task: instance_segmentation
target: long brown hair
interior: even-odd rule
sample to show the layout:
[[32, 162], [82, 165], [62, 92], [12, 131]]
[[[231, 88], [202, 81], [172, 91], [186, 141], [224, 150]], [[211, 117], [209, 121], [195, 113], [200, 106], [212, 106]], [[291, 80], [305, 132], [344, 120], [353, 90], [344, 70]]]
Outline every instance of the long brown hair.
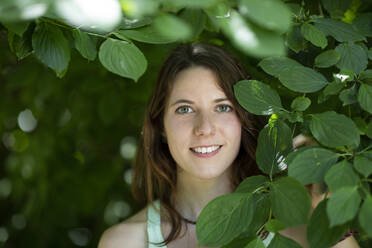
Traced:
[[255, 154], [258, 134], [261, 127], [257, 117], [244, 110], [238, 103], [234, 96], [233, 89], [233, 85], [239, 81], [250, 77], [240, 62], [232, 55], [223, 49], [213, 45], [201, 43], [193, 43], [186, 45], [182, 45], [173, 50], [161, 69], [151, 97], [148, 103], [142, 133], [142, 137], [135, 161], [132, 190], [136, 198], [150, 205], [157, 198], [161, 201], [161, 206], [166, 210], [171, 226], [171, 231], [164, 241], [165, 245], [174, 240], [180, 235], [183, 222], [182, 217], [172, 204], [171, 196], [173, 196], [176, 189], [177, 179], [177, 169], [176, 164], [169, 151], [168, 144], [163, 141], [162, 134], [164, 130], [163, 123], [165, 107], [172, 88], [172, 84], [178, 73], [188, 68], [195, 66], [202, 66], [214, 72], [217, 76], [219, 85], [233, 105], [240, 120], [242, 125], [242, 131], [241, 148], [233, 164], [232, 175], [231, 181], [235, 187], [245, 178], [249, 176], [260, 174], [255, 159]]

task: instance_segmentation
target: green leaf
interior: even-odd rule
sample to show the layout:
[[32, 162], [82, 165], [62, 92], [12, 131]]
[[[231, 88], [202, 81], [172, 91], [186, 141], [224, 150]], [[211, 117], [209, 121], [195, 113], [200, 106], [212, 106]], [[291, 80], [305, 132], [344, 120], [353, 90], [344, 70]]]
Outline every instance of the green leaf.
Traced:
[[163, 2], [170, 5], [171, 6], [182, 8], [184, 7], [193, 8], [207, 8], [215, 5], [219, 3], [217, 0], [202, 0], [204, 1], [196, 0], [190, 0], [184, 1], [186, 0], [162, 0], [162, 2]]
[[322, 113], [318, 114], [313, 114], [310, 123], [310, 129], [314, 137], [322, 144], [329, 147], [335, 147], [349, 145], [359, 145], [360, 140], [360, 136], [357, 128], [353, 121], [349, 118], [344, 115], [331, 111]]
[[327, 200], [322, 200], [324, 201], [320, 202], [312, 214], [307, 229], [307, 239], [311, 248], [327, 247], [331, 247], [337, 243], [343, 236], [348, 230], [348, 225], [340, 225], [330, 228], [329, 225], [329, 220], [327, 215], [326, 208]]
[[356, 125], [358, 129], [360, 134], [362, 135], [366, 134], [367, 126], [367, 124], [365, 120], [359, 116], [355, 117], [354, 116], [353, 120]]
[[155, 28], [151, 25], [152, 26], [147, 26], [135, 29], [129, 30], [120, 30], [114, 33], [117, 33], [125, 37], [138, 41], [145, 43], [156, 44], [165, 44], [172, 43], [176, 41], [176, 37], [166, 37]]
[[352, 164], [350, 163], [346, 160], [342, 160], [342, 161], [336, 164], [329, 169], [325, 176], [325, 181], [327, 185], [332, 192], [336, 191], [342, 187], [348, 186], [352, 187], [357, 185], [359, 177], [356, 175], [352, 168]]
[[337, 225], [343, 224], [353, 219], [358, 211], [361, 200], [361, 198], [358, 192], [358, 187], [342, 187], [331, 195], [331, 196], [327, 203], [327, 214], [329, 218], [330, 222], [330, 226], [331, 228]]
[[361, 34], [367, 37], [372, 37], [372, 13], [368, 12], [370, 13], [363, 13], [359, 15], [353, 20], [353, 24], [360, 33]]
[[369, 48], [368, 52], [368, 56], [369, 60], [372, 60], [372, 48]]
[[236, 47], [246, 54], [251, 55], [257, 57], [280, 56], [285, 55], [285, 48], [283, 38], [278, 34], [258, 27], [251, 23], [246, 22], [244, 18], [235, 10], [230, 10], [230, 18], [214, 18], [223, 32], [232, 42]]
[[372, 120], [371, 120], [366, 127], [366, 129], [365, 133], [368, 137], [372, 139]]
[[331, 49], [330, 49], [318, 55], [315, 59], [315, 66], [321, 68], [327, 68], [334, 65], [338, 62], [341, 57], [341, 54], [335, 50]]
[[287, 88], [296, 92], [307, 93], [315, 92], [321, 89], [328, 84], [327, 79], [321, 74], [317, 72], [310, 68], [302, 66], [292, 66], [281, 71], [279, 75], [279, 79], [283, 85], [287, 87]]
[[327, 46], [328, 42], [326, 37], [325, 36], [321, 31], [311, 24], [307, 23], [303, 23], [301, 27], [301, 32], [304, 38], [309, 41], [315, 46], [319, 47], [323, 49]]
[[294, 226], [307, 223], [308, 216], [311, 207], [309, 194], [303, 186], [296, 180], [290, 177], [285, 177], [273, 182], [271, 188], [270, 195], [272, 206], [272, 210], [275, 217], [277, 219], [282, 223], [287, 226]]
[[147, 60], [139, 49], [132, 43], [127, 42], [119, 40], [108, 38], [101, 46], [99, 52], [99, 59], [103, 66], [108, 70], [123, 77], [130, 78], [137, 81], [142, 74], [146, 71], [147, 64]]
[[275, 77], [279, 77], [280, 74], [284, 69], [289, 68], [293, 66], [302, 66], [301, 64], [294, 60], [286, 57], [269, 57], [264, 59], [257, 65], [259, 66], [267, 73]]
[[368, 178], [372, 173], [372, 159], [370, 159], [362, 154], [363, 155], [356, 155], [354, 159], [354, 168], [365, 177]]
[[207, 17], [204, 12], [200, 9], [184, 9], [181, 13], [179, 17], [183, 20], [190, 25], [192, 32], [190, 39], [194, 39], [198, 37], [203, 30], [207, 19]]
[[242, 232], [249, 224], [252, 221], [254, 209], [251, 204], [255, 203], [251, 199], [252, 195], [250, 194], [234, 193], [221, 196], [216, 198], [207, 204], [207, 205], [202, 211], [198, 219], [196, 227], [196, 232], [198, 239], [198, 246], [220, 246], [228, 243]]
[[366, 69], [368, 70], [362, 71], [359, 75], [359, 79], [365, 82], [370, 83], [372, 82], [372, 70], [370, 69]]
[[117, 29], [133, 29], [141, 27], [148, 25], [152, 23], [152, 19], [150, 17], [146, 17], [134, 19], [130, 19], [123, 16], [122, 15], [122, 20], [120, 24], [118, 25]]
[[260, 131], [258, 139], [258, 144], [256, 152], [256, 161], [260, 170], [269, 175], [274, 175], [287, 168], [285, 158], [292, 149], [292, 134], [291, 130], [284, 121], [279, 119], [275, 119], [271, 118], [268, 124]]
[[69, 44], [67, 40], [64, 36], [61, 30], [57, 27], [53, 25], [41, 22], [40, 21], [37, 25], [32, 37], [32, 43], [33, 47], [36, 57], [46, 65], [51, 68], [55, 71], [58, 77], [62, 77], [67, 70], [70, 59], [70, 49]]
[[11, 51], [15, 53], [18, 59], [22, 60], [23, 59], [31, 54], [33, 50], [32, 45], [32, 33], [30, 32], [26, 32], [22, 37], [16, 36], [13, 32], [9, 31], [8, 33], [8, 37], [9, 45], [11, 49]]
[[323, 181], [324, 176], [330, 167], [336, 163], [339, 156], [338, 154], [326, 149], [318, 147], [311, 147], [298, 153], [288, 165], [288, 175], [296, 179], [304, 185]]
[[344, 13], [348, 10], [352, 2], [352, 0], [322, 0], [322, 3], [325, 9], [330, 13], [333, 18], [337, 18], [340, 19], [344, 17]]
[[257, 189], [262, 186], [269, 181], [267, 177], [260, 175], [256, 176], [252, 176], [248, 177], [241, 182], [237, 188], [235, 192], [238, 193], [252, 193]]
[[275, 233], [286, 228], [281, 222], [276, 219], [272, 219], [265, 224], [265, 228], [267, 231]]
[[360, 210], [358, 218], [359, 220], [360, 225], [364, 230], [367, 233], [368, 237], [372, 238], [372, 224], [371, 226], [372, 220], [372, 199], [371, 195], [367, 195], [367, 196]]
[[347, 42], [362, 41], [366, 38], [362, 35], [351, 25], [341, 21], [328, 18], [318, 18], [314, 20], [315, 24], [315, 28], [316, 27], [323, 32], [326, 36], [330, 35], [340, 42]]
[[293, 240], [283, 236], [278, 233], [276, 233], [274, 237], [270, 243], [268, 247], [269, 248], [301, 248], [301, 247], [298, 243]]
[[292, 101], [291, 106], [291, 108], [294, 110], [301, 111], [305, 111], [311, 104], [311, 100], [309, 98], [305, 97], [297, 97]]
[[22, 37], [24, 33], [27, 29], [30, 23], [31, 22], [12, 22], [6, 23], [8, 22], [2, 22], [2, 25], [6, 27], [8, 30], [16, 34], [20, 37]]
[[263, 242], [260, 237], [258, 237], [256, 238], [250, 242], [245, 246], [243, 247], [246, 248], [265, 248], [265, 246]]
[[357, 91], [356, 84], [353, 85], [353, 86], [340, 92], [339, 97], [339, 99], [343, 102], [343, 106], [344, 106], [356, 103], [357, 101]]
[[339, 69], [344, 70], [350, 70], [356, 74], [360, 74], [359, 73], [367, 68], [368, 60], [367, 53], [360, 45], [343, 43], [344, 44], [340, 44], [334, 49], [341, 54], [341, 58], [340, 59], [336, 65]]
[[80, 29], [75, 29], [71, 31], [74, 39], [74, 43], [75, 47], [80, 53], [83, 57], [91, 61], [95, 60], [95, 59], [97, 55], [97, 49], [95, 44], [88, 34], [79, 30]]
[[300, 26], [296, 25], [295, 25], [287, 32], [286, 39], [286, 43], [290, 49], [297, 53], [300, 51], [305, 50], [306, 48], [306, 41], [303, 37], [301, 33], [301, 29]]
[[365, 84], [362, 83], [360, 86], [357, 97], [359, 103], [362, 109], [363, 109], [371, 114], [372, 114], [372, 86]]
[[338, 94], [342, 89], [343, 89], [344, 85], [343, 83], [339, 83], [339, 82], [334, 81], [330, 83], [324, 88], [323, 92], [325, 96], [334, 95]]
[[256, 236], [257, 231], [262, 227], [267, 220], [270, 212], [270, 205], [271, 207], [270, 200], [268, 194], [262, 193], [260, 194], [254, 193], [252, 199], [254, 202], [254, 211], [253, 218], [249, 226], [246, 226], [245, 232], [240, 235], [243, 236], [252, 236], [252, 235]]
[[291, 15], [290, 11], [287, 6], [283, 3], [279, 1], [273, 0], [239, 0], [239, 10], [241, 14], [257, 24], [267, 29], [276, 31], [280, 33], [284, 33], [290, 27], [291, 21]]
[[242, 80], [234, 85], [234, 93], [240, 105], [248, 111], [254, 114], [261, 115], [270, 115], [282, 109], [281, 101], [279, 96], [277, 92], [269, 86], [261, 82], [254, 80]]
[[186, 40], [192, 37], [192, 30], [190, 26], [190, 25], [180, 18], [174, 15], [164, 13], [156, 17], [153, 22], [154, 28], [163, 36], [172, 40]]
[[221, 248], [239, 248], [243, 247], [255, 238], [256, 236], [252, 237], [235, 238], [234, 240], [227, 244], [222, 246]]

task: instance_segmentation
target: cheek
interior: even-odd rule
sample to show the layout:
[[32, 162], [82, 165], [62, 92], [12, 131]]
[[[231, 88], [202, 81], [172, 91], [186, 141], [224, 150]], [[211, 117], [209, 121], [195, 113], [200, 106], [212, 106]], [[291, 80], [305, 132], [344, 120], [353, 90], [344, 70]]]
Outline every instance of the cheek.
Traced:
[[222, 131], [225, 135], [225, 136], [230, 138], [240, 144], [241, 134], [241, 123], [237, 116], [235, 115], [231, 115], [223, 117], [219, 121], [219, 125]]

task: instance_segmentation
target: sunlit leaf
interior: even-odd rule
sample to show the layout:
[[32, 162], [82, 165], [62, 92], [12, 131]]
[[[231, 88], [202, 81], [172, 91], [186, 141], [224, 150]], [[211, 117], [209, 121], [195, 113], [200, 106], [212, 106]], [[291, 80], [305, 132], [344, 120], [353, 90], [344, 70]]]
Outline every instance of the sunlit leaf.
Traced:
[[259, 115], [270, 115], [277, 112], [282, 109], [281, 101], [279, 96], [277, 92], [269, 86], [265, 84], [255, 80], [243, 80], [234, 85], [234, 92], [239, 104], [243, 106], [247, 111]]
[[99, 59], [103, 66], [108, 70], [123, 77], [130, 78], [137, 81], [141, 75], [145, 72], [147, 65], [147, 60], [139, 49], [132, 43], [124, 41], [108, 38], [101, 46], [99, 52]]

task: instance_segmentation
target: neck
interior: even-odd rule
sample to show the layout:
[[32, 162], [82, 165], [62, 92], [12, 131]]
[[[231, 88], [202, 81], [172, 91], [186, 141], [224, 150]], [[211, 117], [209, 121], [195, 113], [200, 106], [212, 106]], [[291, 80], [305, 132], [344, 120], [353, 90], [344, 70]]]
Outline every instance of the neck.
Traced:
[[178, 173], [176, 189], [174, 200], [175, 207], [184, 218], [194, 221], [196, 221], [202, 210], [210, 201], [219, 196], [233, 192], [230, 175], [230, 170], [227, 170], [225, 173], [216, 178], [208, 179], [202, 179], [194, 177], [184, 172], [180, 172]]

